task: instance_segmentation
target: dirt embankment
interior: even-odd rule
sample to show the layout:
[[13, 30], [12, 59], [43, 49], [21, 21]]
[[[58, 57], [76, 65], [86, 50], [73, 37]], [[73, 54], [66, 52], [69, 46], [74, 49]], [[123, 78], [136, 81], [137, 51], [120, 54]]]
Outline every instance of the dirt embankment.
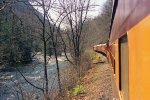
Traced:
[[104, 63], [102, 64], [96, 64], [93, 68], [89, 70], [85, 76], [83, 77], [82, 82], [83, 89], [82, 93], [75, 97], [73, 100], [117, 100], [113, 98], [112, 80], [112, 68], [108, 65], [110, 64], [106, 64]]

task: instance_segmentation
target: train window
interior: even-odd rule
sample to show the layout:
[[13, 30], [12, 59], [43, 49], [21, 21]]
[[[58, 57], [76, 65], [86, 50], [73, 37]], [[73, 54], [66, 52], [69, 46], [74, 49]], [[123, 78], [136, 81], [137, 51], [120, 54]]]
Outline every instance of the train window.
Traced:
[[128, 61], [129, 63], [128, 54], [128, 44], [127, 35], [123, 36], [123, 37], [119, 39], [119, 87], [121, 92], [124, 99], [124, 100], [128, 100], [129, 86], [129, 68]]

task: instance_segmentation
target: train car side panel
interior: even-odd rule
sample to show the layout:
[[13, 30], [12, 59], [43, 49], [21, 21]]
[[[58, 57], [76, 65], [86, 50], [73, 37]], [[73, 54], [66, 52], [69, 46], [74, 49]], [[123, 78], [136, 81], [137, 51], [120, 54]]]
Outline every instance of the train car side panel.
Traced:
[[136, 25], [130, 30], [128, 31], [129, 47], [129, 72], [130, 78], [129, 76], [130, 85], [129, 90], [131, 95], [130, 100], [149, 100], [150, 96], [149, 94], [150, 92], [150, 15], [149, 15]]

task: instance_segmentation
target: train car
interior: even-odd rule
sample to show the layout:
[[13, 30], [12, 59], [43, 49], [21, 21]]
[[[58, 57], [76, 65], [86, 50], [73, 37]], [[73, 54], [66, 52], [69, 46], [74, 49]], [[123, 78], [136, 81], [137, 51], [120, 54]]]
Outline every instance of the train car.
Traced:
[[121, 100], [150, 100], [150, 0], [114, 0], [113, 11], [112, 15], [111, 30], [110, 34], [109, 41], [106, 45], [98, 45], [93, 48], [97, 51], [100, 51], [106, 53], [110, 64], [113, 67], [114, 71], [114, 77], [118, 92], [120, 99]]

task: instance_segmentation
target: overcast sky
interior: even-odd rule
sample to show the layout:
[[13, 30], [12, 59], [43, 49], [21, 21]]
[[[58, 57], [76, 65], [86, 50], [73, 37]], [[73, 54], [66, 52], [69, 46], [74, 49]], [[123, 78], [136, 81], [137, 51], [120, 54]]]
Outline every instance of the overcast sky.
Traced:
[[93, 9], [96, 11], [89, 12], [89, 16], [92, 17], [94, 17], [98, 15], [101, 11], [104, 4], [107, 0], [91, 0], [93, 4], [94, 3], [96, 5], [100, 5], [98, 6], [97, 6]]
[[[91, 3], [95, 5], [99, 5], [97, 6], [96, 6], [92, 9], [95, 11], [92, 11], [88, 12], [88, 16], [92, 18], [98, 15], [98, 13], [99, 15], [102, 10], [102, 8], [104, 4], [107, 0], [91, 0]], [[41, 9], [39, 7], [38, 10], [36, 6], [36, 9], [42, 13]]]
[[[91, 4], [93, 5], [97, 5], [93, 8], [92, 7], [92, 11], [89, 11], [88, 14], [88, 18], [93, 18], [97, 16], [101, 13], [102, 9], [102, 8], [104, 4], [107, 0], [91, 0]], [[58, 16], [59, 16], [58, 13], [56, 13], [51, 10], [49, 13], [49, 14], [53, 20], [57, 20]], [[38, 11], [42, 13], [43, 12], [40, 7], [35, 7]], [[66, 24], [62, 25], [65, 26], [65, 25]]]

